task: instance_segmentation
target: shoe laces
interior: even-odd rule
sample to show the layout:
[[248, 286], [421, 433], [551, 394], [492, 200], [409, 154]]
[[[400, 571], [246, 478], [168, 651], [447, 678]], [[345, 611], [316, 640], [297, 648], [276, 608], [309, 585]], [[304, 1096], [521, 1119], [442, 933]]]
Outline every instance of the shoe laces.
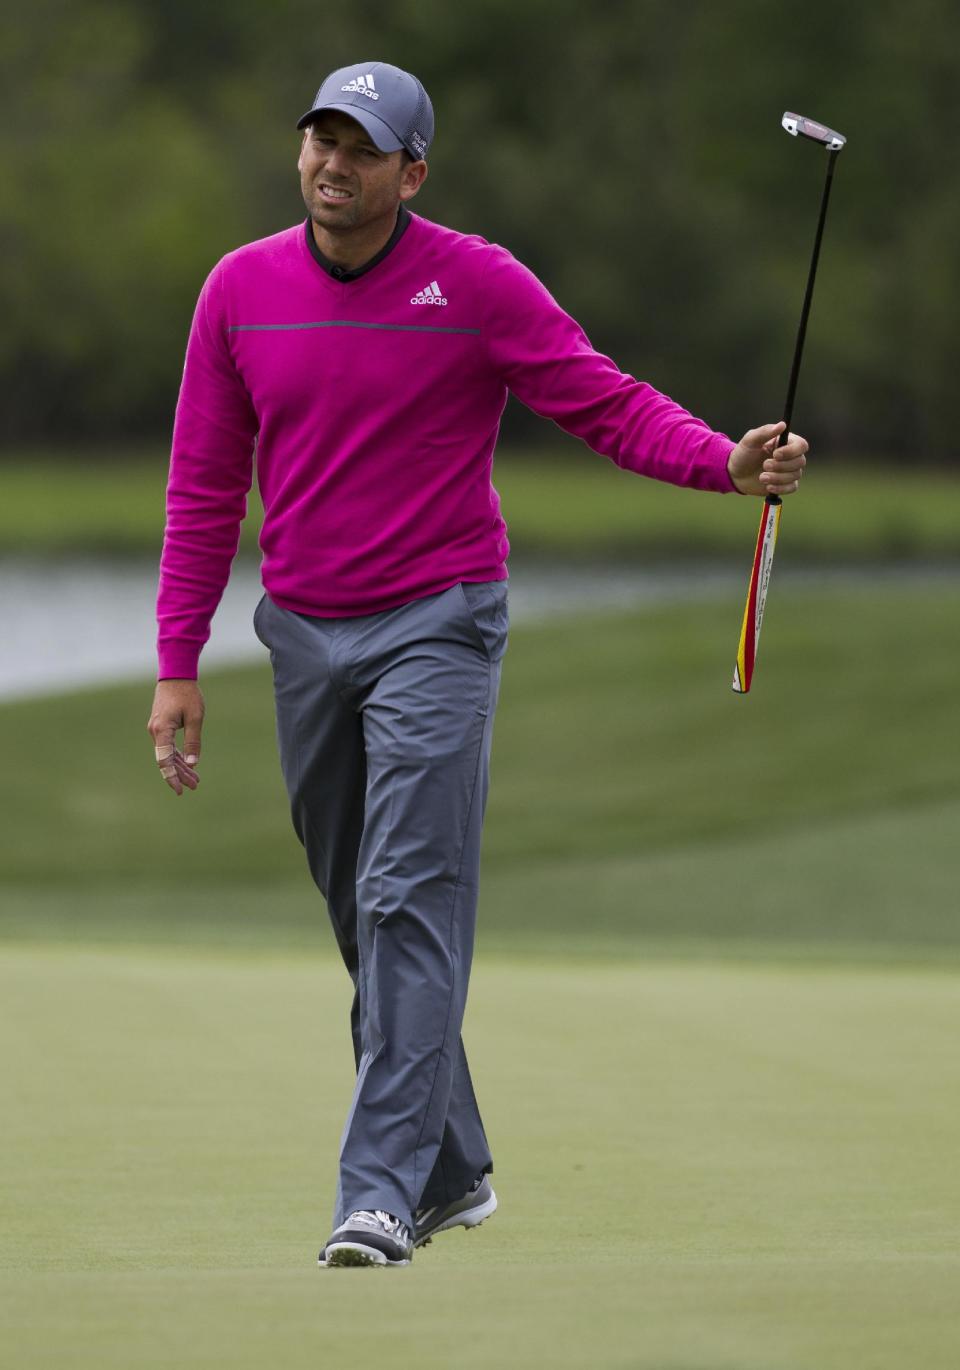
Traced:
[[365, 1226], [374, 1228], [379, 1227], [387, 1232], [391, 1236], [401, 1240], [408, 1240], [409, 1232], [405, 1224], [384, 1210], [360, 1210], [351, 1214], [344, 1226]]

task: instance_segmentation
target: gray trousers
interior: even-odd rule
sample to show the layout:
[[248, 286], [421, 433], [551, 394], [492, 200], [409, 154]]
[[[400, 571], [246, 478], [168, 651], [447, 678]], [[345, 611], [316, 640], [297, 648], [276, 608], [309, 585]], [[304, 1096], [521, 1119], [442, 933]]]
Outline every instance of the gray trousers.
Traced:
[[487, 795], [492, 728], [508, 625], [506, 581], [464, 585], [370, 616], [326, 620], [280, 608], [265, 594], [254, 613], [255, 632], [270, 653], [274, 676], [279, 751], [295, 829], [304, 846], [312, 875], [324, 897], [342, 957], [356, 987], [351, 1019], [357, 1078], [341, 1144], [334, 1226], [355, 1210], [381, 1208], [410, 1225], [416, 1208], [443, 1205], [463, 1196], [477, 1175], [493, 1168], [460, 1036], [474, 942], [482, 819]]

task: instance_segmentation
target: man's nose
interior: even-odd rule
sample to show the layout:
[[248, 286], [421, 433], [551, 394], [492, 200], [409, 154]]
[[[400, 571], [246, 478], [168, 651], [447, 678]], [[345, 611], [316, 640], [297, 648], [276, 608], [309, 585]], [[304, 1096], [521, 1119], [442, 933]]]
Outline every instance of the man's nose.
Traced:
[[352, 159], [349, 151], [338, 145], [329, 152], [326, 159], [325, 169], [332, 174], [347, 177], [350, 173], [352, 166]]

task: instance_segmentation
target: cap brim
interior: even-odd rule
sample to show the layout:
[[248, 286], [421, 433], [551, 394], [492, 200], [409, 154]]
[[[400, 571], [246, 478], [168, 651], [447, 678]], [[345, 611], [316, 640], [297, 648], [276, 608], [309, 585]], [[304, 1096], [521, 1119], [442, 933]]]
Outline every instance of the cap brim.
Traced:
[[305, 113], [297, 123], [297, 129], [303, 129], [325, 110], [336, 110], [349, 116], [363, 127], [379, 150], [388, 153], [400, 150], [405, 146], [402, 142], [384, 122], [372, 110], [351, 104], [335, 102], [331, 102], [316, 107]]

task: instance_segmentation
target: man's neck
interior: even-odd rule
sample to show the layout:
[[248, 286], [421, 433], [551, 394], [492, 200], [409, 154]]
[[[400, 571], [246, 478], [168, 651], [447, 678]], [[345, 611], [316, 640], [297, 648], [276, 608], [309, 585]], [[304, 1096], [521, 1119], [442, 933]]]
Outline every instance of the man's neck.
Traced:
[[389, 241], [397, 225], [398, 206], [396, 213], [374, 221], [360, 229], [335, 234], [317, 224], [316, 220], [311, 220], [314, 241], [322, 255], [332, 264], [349, 271], [355, 270], [374, 257]]

